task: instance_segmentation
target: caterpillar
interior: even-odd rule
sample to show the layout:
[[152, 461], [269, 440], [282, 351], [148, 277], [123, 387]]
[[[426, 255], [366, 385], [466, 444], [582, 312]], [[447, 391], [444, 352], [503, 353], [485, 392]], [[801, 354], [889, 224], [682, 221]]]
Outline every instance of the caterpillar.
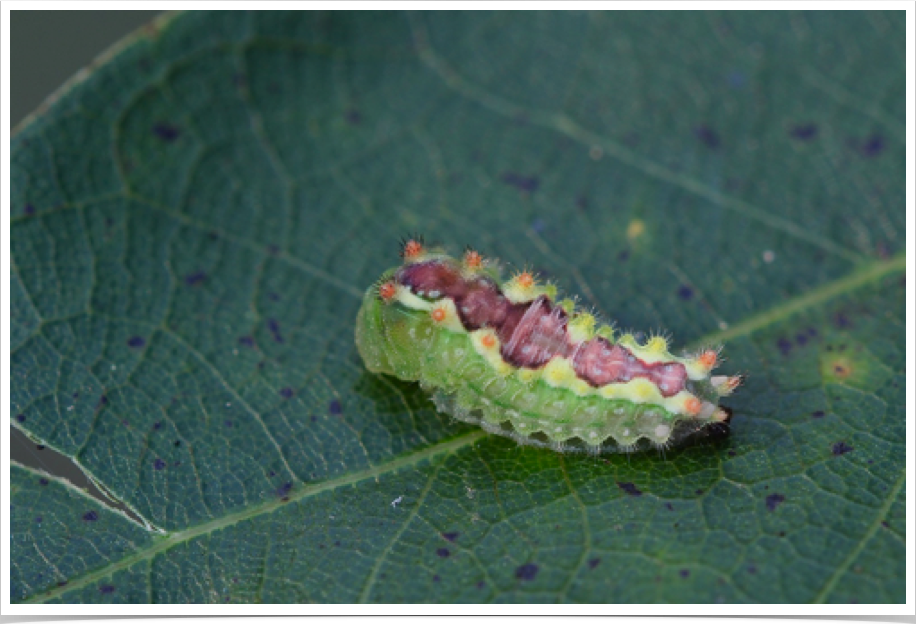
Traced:
[[656, 334], [640, 342], [631, 332], [618, 335], [610, 325], [599, 325], [595, 315], [578, 309], [571, 298], [558, 299], [555, 284], [541, 283], [531, 271], [523, 270], [502, 282], [498, 263], [469, 247], [459, 260], [436, 248], [428, 248], [419, 237], [401, 242], [402, 265], [387, 270], [364, 294], [354, 333], [357, 347], [368, 371], [419, 382], [440, 411], [521, 443], [560, 451], [623, 452], [674, 445], [715, 424], [728, 422], [730, 411], [718, 405], [718, 398], [730, 394], [742, 381], [741, 376], [711, 376], [719, 359], [719, 349], [709, 348], [680, 357], [670, 354], [666, 338]]

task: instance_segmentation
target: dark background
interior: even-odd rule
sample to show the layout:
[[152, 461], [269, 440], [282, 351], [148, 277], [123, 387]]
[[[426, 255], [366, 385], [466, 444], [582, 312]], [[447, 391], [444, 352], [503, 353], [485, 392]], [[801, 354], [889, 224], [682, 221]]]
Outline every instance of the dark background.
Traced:
[[[120, 40], [159, 15], [158, 11], [10, 11], [11, 76], [11, 125], [14, 129], [43, 102], [81, 69]], [[39, 447], [11, 426], [10, 445], [11, 458], [24, 464], [40, 468], [69, 480], [80, 487], [88, 487], [91, 493], [97, 496], [101, 494], [69, 459], [49, 449]]]

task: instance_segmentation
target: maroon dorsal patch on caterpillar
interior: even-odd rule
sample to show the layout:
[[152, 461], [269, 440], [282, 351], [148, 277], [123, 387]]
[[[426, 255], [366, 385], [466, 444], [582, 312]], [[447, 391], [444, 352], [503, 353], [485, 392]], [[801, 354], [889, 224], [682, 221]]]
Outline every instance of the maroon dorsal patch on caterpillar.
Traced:
[[560, 449], [579, 448], [592, 452], [637, 448], [641, 440], [663, 446], [686, 438], [708, 425], [728, 421], [729, 413], [718, 405], [718, 398], [734, 391], [741, 377], [709, 376], [718, 361], [717, 350], [709, 349], [679, 357], [669, 353], [667, 339], [656, 335], [643, 342], [630, 334], [617, 335], [609, 326], [596, 326], [596, 319], [568, 299], [556, 300], [556, 286], [542, 285], [526, 270], [503, 282], [495, 269], [478, 252], [469, 249], [461, 260], [426, 248], [420, 240], [410, 239], [401, 246], [403, 263], [367, 291], [357, 324], [357, 343], [368, 369], [420, 382], [425, 388], [438, 389], [433, 398], [441, 410], [523, 443]]

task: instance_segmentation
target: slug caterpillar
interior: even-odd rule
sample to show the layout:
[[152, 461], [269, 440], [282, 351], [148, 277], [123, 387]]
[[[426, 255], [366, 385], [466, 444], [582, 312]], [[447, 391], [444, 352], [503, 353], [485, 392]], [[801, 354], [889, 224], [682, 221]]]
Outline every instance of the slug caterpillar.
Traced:
[[710, 376], [719, 356], [713, 348], [679, 358], [670, 353], [665, 338], [654, 335], [641, 345], [632, 334], [617, 335], [609, 325], [598, 326], [594, 315], [577, 310], [570, 299], [557, 300], [556, 286], [540, 283], [526, 270], [503, 282], [494, 264], [470, 248], [459, 261], [438, 250], [427, 249], [420, 240], [407, 240], [402, 248], [403, 265], [388, 270], [365, 294], [357, 319], [356, 344], [368, 370], [418, 382], [431, 392], [439, 410], [521, 443], [562, 451], [579, 450], [595, 453], [674, 445], [711, 424], [727, 422], [730, 413], [718, 406], [718, 398], [732, 392], [741, 382], [741, 376]]

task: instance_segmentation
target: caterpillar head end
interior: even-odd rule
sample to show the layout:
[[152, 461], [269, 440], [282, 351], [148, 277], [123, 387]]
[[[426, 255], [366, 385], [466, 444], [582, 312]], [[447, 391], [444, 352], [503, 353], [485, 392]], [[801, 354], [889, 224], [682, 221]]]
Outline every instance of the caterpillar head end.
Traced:
[[733, 376], [714, 376], [710, 378], [710, 382], [713, 387], [720, 396], [728, 396], [743, 383], [744, 379], [741, 375], [737, 375]]

